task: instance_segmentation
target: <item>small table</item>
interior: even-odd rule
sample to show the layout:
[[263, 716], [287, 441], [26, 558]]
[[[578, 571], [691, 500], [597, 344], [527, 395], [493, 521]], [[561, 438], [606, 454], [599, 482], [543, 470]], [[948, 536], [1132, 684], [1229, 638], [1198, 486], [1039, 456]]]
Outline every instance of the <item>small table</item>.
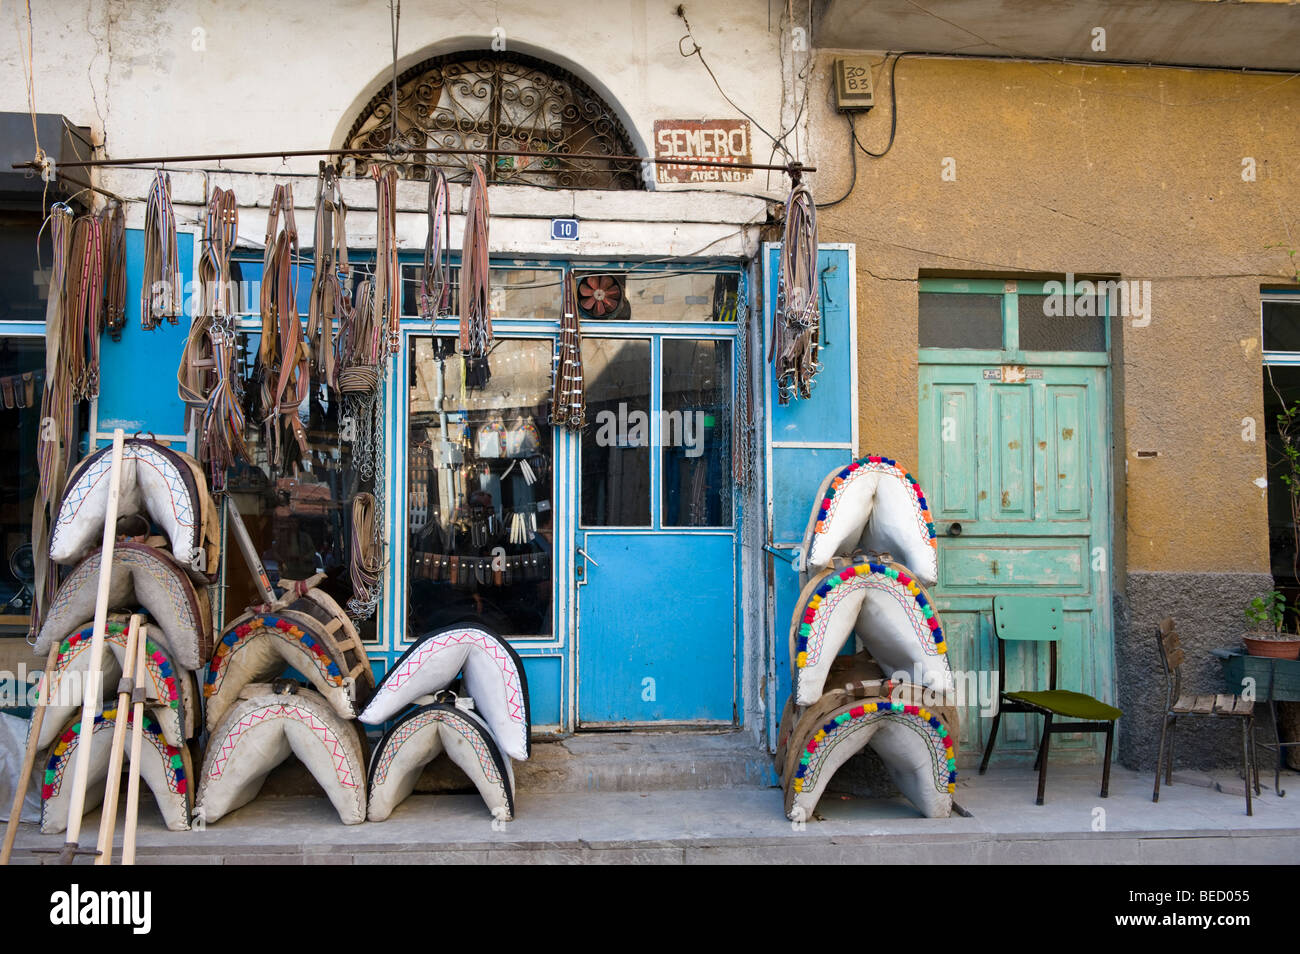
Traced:
[[1300, 702], [1300, 660], [1292, 660], [1248, 655], [1238, 650], [1216, 649], [1210, 652], [1223, 662], [1225, 679], [1230, 692], [1242, 694], [1248, 680], [1254, 680], [1254, 699], [1269, 703], [1273, 724], [1273, 742], [1254, 742], [1258, 746], [1277, 753], [1275, 768], [1275, 791], [1279, 797], [1286, 794], [1280, 788], [1280, 773], [1287, 748], [1300, 746], [1300, 741], [1281, 742], [1277, 702]]

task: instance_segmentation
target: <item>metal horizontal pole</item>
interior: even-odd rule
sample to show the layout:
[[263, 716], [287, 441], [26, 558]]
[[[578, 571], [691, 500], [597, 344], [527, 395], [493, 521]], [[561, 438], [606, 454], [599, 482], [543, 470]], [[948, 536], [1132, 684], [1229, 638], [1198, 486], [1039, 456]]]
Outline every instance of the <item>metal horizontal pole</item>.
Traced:
[[[56, 164], [61, 168], [164, 164], [211, 161], [231, 161], [255, 159], [324, 156], [389, 156], [388, 161], [399, 162], [395, 155], [476, 155], [562, 159], [603, 160], [613, 162], [666, 164], [753, 170], [782, 171], [796, 175], [818, 171], [815, 166], [806, 166], [800, 163], [774, 164], [738, 163], [698, 158], [666, 158], [594, 153], [561, 153], [480, 149], [430, 148], [402, 149], [392, 155], [381, 149], [339, 149], [274, 151], [71, 161]], [[41, 168], [36, 160], [12, 163], [12, 168]]]

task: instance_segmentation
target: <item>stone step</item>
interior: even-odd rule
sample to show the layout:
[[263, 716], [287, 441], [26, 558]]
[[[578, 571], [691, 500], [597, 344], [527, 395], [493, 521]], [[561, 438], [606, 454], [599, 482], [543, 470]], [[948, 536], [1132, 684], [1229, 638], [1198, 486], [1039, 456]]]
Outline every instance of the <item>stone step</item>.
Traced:
[[[772, 760], [755, 736], [743, 730], [724, 731], [657, 731], [581, 733], [555, 741], [534, 741], [530, 760], [513, 764], [517, 791], [544, 794], [685, 790], [773, 786], [776, 781]], [[294, 758], [279, 766], [268, 779], [262, 792], [273, 797], [322, 793], [305, 768]], [[425, 768], [415, 792], [433, 794], [474, 791], [464, 772], [444, 757]]]

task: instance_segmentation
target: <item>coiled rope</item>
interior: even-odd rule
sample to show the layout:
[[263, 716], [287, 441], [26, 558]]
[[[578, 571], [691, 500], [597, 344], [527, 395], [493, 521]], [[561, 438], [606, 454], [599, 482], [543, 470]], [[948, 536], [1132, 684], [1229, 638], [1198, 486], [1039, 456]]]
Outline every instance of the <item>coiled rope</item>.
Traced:
[[353, 616], [359, 619], [366, 619], [373, 614], [381, 596], [381, 579], [383, 567], [380, 555], [382, 551], [382, 533], [376, 498], [371, 493], [361, 492], [353, 498], [351, 518], [352, 527], [349, 569], [354, 596], [348, 601], [348, 609]]

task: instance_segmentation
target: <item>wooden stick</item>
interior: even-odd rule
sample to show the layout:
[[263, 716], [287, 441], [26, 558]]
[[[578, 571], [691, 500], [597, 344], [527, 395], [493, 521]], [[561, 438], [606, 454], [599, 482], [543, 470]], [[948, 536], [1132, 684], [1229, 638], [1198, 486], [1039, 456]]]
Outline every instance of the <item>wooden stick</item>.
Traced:
[[117, 428], [113, 436], [109, 490], [103, 530], [99, 576], [89, 660], [81, 713], [80, 734], [75, 759], [75, 769], [69, 803], [68, 823], [64, 847], [59, 857], [62, 864], [71, 864], [76, 853], [82, 821], [93, 740], [94, 719], [102, 703], [102, 657], [112, 574], [112, 562], [121, 485], [124, 430]]
[[61, 643], [57, 641], [51, 644], [40, 686], [39, 696], [29, 729], [22, 768], [19, 778], [15, 782], [15, 793], [0, 853], [0, 865], [8, 865], [16, 838], [22, 810], [36, 757], [39, 739], [49, 698]]
[[[140, 686], [134, 690], [131, 720], [131, 748], [121, 861], [122, 865], [134, 865], [135, 859], [140, 781], [140, 765], [144, 716], [144, 688]], [[136, 672], [144, 672], [145, 664], [148, 626], [142, 626], [136, 649]]]
[[233, 500], [227, 497], [227, 512], [230, 527], [260, 595], [264, 603], [274, 603], [276, 596], [268, 576], [238, 509]]
[[97, 844], [98, 854], [93, 863], [97, 865], [107, 865], [111, 863], [112, 845], [116, 822], [127, 721], [126, 715], [129, 709], [134, 688], [137, 683], [142, 684], [135, 666], [136, 644], [139, 638], [143, 616], [133, 613], [129, 621], [124, 662], [122, 668], [122, 678], [118, 688], [116, 715], [111, 744], [110, 757]]

